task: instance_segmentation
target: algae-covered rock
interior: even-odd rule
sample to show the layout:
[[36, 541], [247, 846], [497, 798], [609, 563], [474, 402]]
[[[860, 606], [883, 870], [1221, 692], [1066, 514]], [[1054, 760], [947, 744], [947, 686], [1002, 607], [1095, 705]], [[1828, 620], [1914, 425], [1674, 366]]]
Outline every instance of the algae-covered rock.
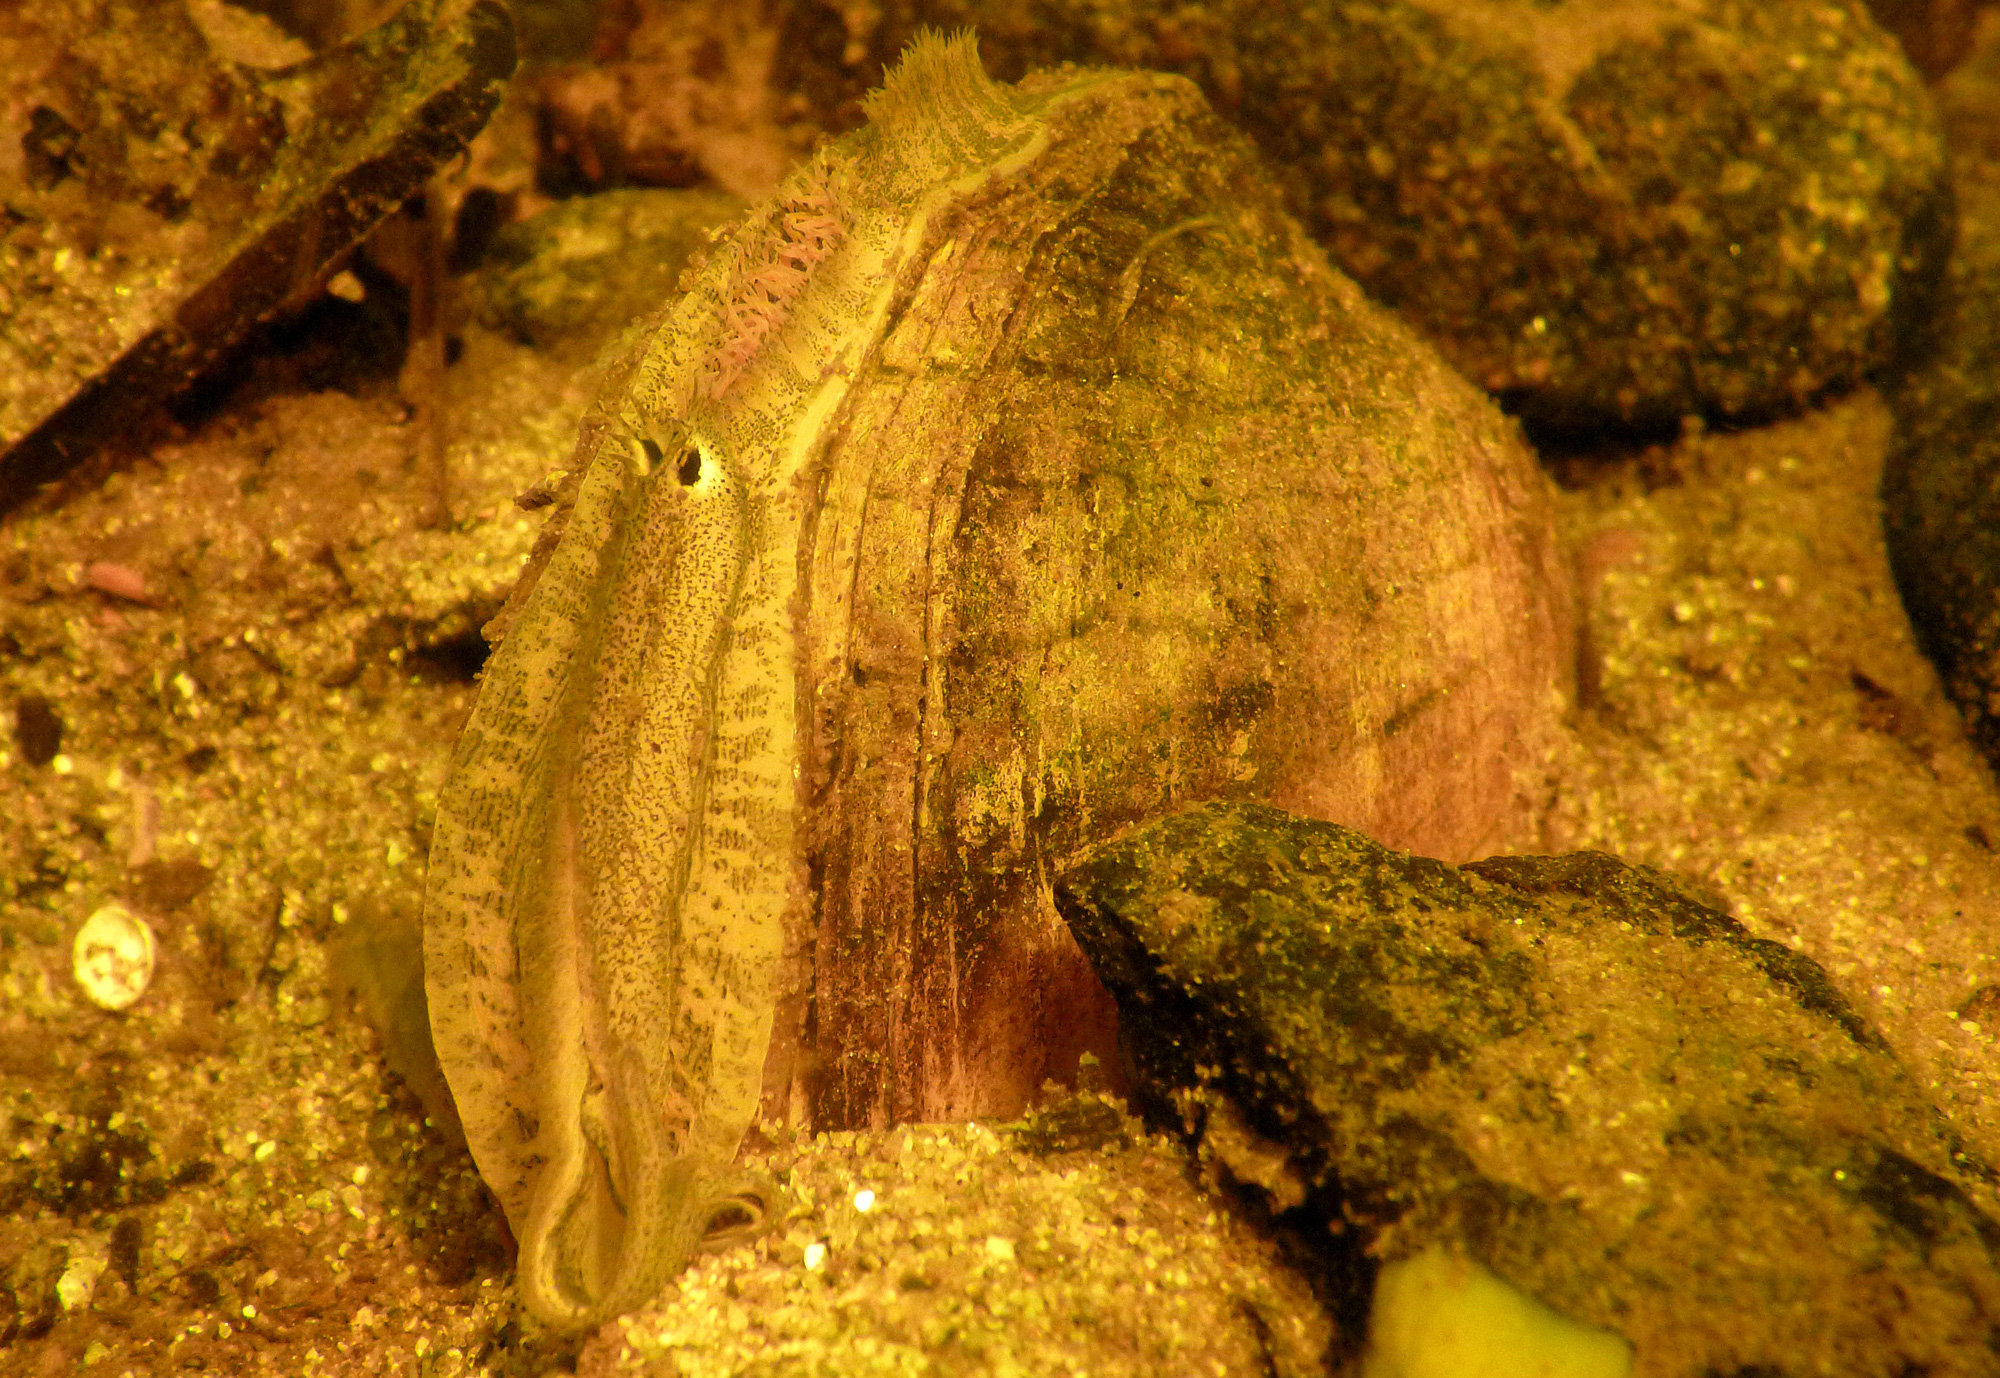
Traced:
[[2000, 27], [1995, 27], [1977, 55], [1944, 85], [1939, 94], [1951, 131], [1961, 202], [1960, 234], [1939, 313], [1926, 329], [1927, 356], [1889, 392], [1897, 429], [1883, 477], [1884, 526], [1892, 568], [1914, 627], [1987, 758], [2000, 767]]
[[[1920, 78], [1860, 4], [1586, 3], [1539, 0], [1315, 0], [1283, 5], [1244, 0], [1194, 7], [1158, 0], [887, 0], [874, 27], [855, 32], [880, 62], [920, 23], [975, 26], [989, 67], [1004, 78], [1063, 58], [1178, 71], [1196, 79], [1221, 111], [1253, 137], [1283, 184], [1289, 206], [1363, 288], [1419, 326], [1469, 378], [1512, 400], [1530, 421], [1559, 427], [1672, 422], [1684, 414], [1758, 417], [1856, 380], [1888, 357], [1896, 313], [1916, 309], [1950, 241], [1941, 146]], [[817, 74], [803, 55], [793, 80], [812, 85]], [[841, 49], [799, 42], [800, 53]]]
[[1948, 279], [1949, 300], [1941, 319], [1937, 354], [1891, 392], [1897, 429], [1883, 478], [1884, 523], [1891, 563], [1906, 607], [1922, 642], [1987, 758], [2000, 767], [2000, 223], [1963, 236]]
[[1180, 1121], [1221, 1175], [1258, 1190], [1268, 1206], [1322, 1241], [1332, 1228], [1335, 1272], [1418, 1258], [1433, 1249], [1462, 1255], [1574, 1322], [1624, 1336], [1639, 1374], [1991, 1374], [2000, 1362], [2000, 1226], [1991, 1214], [1993, 1172], [1967, 1154], [1880, 1041], [1813, 962], [1691, 899], [1663, 875], [1598, 854], [1498, 858], [1458, 868], [1390, 851], [1351, 831], [1254, 805], [1212, 804], [1143, 828], [1099, 848], [1057, 882], [1056, 902], [1119, 1000], [1122, 1034], [1155, 1111]]

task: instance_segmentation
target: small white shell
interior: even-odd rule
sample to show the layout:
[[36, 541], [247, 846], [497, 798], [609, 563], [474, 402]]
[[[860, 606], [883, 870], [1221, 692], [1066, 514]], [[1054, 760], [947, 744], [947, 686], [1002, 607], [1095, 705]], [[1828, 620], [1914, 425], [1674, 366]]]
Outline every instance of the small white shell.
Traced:
[[103, 1009], [122, 1010], [137, 1001], [146, 991], [154, 971], [155, 945], [152, 932], [143, 920], [115, 902], [98, 909], [80, 927], [73, 942], [73, 975], [89, 999]]

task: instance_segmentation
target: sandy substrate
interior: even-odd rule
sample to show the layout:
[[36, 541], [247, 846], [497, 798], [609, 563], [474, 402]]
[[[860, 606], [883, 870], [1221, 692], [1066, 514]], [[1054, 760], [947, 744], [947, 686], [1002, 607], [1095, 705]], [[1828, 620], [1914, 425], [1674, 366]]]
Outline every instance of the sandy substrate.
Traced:
[[1890, 419], [1879, 397], [1867, 392], [1815, 416], [1753, 432], [1702, 439], [1614, 466], [1561, 503], [1587, 606], [1583, 705], [1549, 783], [1548, 850], [1598, 848], [1697, 880], [1753, 932], [1798, 948], [1825, 966], [1989, 1161], [2000, 1161], [2000, 1104], [1993, 1096], [2000, 1014], [2000, 793], [1916, 647], [1885, 563], [1875, 496]]

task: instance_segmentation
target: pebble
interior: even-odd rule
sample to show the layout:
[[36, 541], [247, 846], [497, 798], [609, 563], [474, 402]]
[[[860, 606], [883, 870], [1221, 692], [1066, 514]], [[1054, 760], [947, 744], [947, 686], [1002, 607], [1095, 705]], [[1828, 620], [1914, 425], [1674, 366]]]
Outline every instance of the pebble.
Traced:
[[155, 945], [152, 931], [143, 920], [115, 902], [99, 908], [80, 926], [73, 944], [73, 976], [93, 1004], [108, 1010], [124, 1010], [141, 998], [151, 982], [155, 964]]

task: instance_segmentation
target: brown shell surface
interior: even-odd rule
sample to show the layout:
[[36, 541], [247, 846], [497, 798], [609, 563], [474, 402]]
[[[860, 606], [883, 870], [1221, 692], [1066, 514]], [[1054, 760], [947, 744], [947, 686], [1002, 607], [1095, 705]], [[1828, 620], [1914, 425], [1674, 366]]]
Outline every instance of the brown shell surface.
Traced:
[[1339, 273], [1283, 212], [1245, 143], [1179, 78], [1121, 82], [1055, 113], [1047, 152], [938, 216], [806, 482], [818, 485], [801, 541], [800, 674], [806, 858], [812, 909], [795, 941], [802, 977], [780, 1009], [766, 1080], [766, 1114], [788, 1107], [823, 1127], [1011, 1113], [1047, 1078], [1068, 1081], [1083, 1050], [1115, 1059], [1112, 1005], [1052, 907], [1050, 880], [1079, 849], [1139, 820], [1207, 798], [1252, 798], [1355, 827], [1391, 846], [1460, 861], [1528, 840], [1530, 806], [1516, 780], [1563, 710], [1571, 668], [1568, 586], [1554, 543], [1548, 485], [1508, 419]]

